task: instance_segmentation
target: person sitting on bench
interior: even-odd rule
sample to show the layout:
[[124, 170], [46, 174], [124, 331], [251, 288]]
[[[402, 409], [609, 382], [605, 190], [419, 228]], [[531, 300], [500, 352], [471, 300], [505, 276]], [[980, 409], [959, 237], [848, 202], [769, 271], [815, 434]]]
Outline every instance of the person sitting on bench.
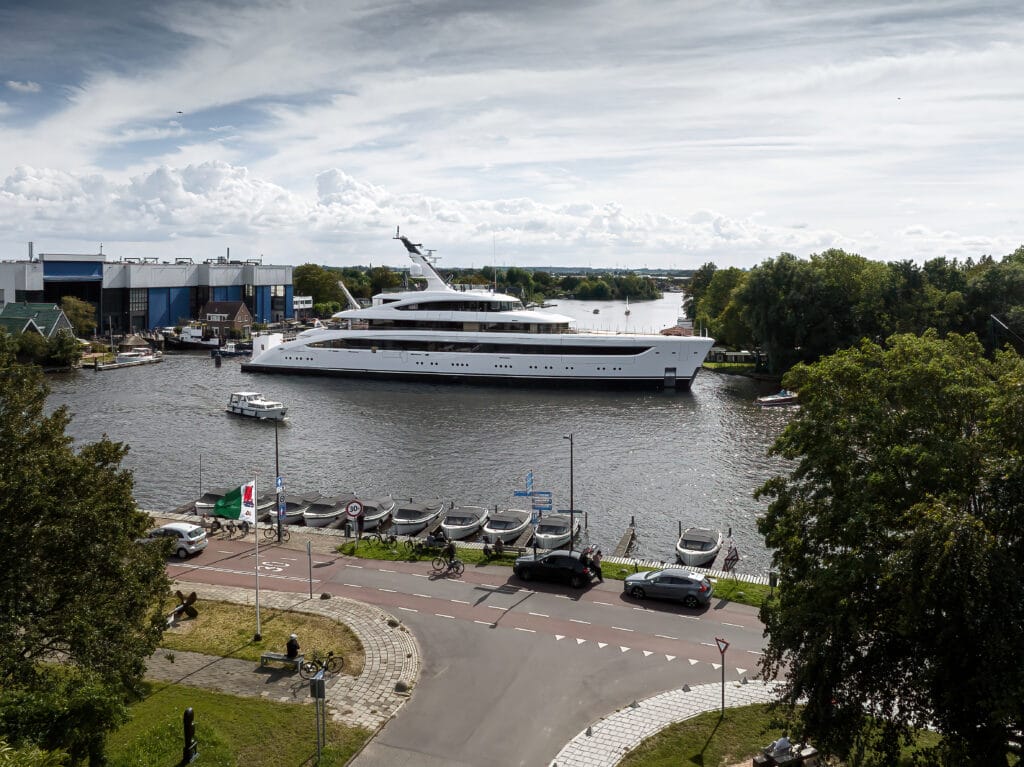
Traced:
[[443, 529], [439, 527], [436, 531], [427, 535], [424, 540], [424, 542], [427, 546], [436, 547], [443, 546], [448, 542]]
[[286, 654], [289, 659], [294, 659], [298, 657], [300, 648], [296, 633], [292, 633], [286, 645]]
[[486, 558], [502, 556], [505, 547], [502, 538], [496, 538], [494, 542], [493, 548], [489, 545], [486, 542], [483, 549], [483, 554]]

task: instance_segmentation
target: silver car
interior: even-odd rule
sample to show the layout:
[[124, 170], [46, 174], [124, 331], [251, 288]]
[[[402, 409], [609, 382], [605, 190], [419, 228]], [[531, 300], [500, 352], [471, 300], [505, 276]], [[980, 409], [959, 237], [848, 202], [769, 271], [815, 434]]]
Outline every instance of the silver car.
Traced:
[[675, 600], [690, 608], [705, 606], [709, 603], [713, 593], [713, 584], [703, 575], [678, 568], [669, 568], [661, 570], [635, 573], [626, 577], [624, 581], [624, 591], [627, 595], [640, 599], [648, 597]]
[[191, 554], [198, 553], [208, 546], [208, 540], [206, 532], [201, 526], [187, 523], [176, 522], [167, 524], [152, 530], [147, 534], [150, 540], [162, 541], [170, 539], [173, 543], [168, 546], [180, 559], [185, 559]]

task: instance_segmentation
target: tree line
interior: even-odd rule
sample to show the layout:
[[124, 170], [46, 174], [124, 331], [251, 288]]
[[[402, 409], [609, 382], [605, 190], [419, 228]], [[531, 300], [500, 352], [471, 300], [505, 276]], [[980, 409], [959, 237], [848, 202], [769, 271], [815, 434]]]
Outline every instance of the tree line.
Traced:
[[799, 362], [810, 362], [857, 343], [863, 338], [879, 341], [895, 333], [921, 333], [932, 327], [940, 333], [975, 333], [993, 348], [1007, 342], [1006, 331], [996, 324], [994, 339], [991, 318], [994, 314], [1013, 334], [1024, 335], [1024, 246], [999, 260], [990, 256], [962, 261], [940, 257], [918, 265], [912, 261], [878, 262], [837, 249], [826, 250], [805, 260], [785, 252], [749, 270], [705, 264], [691, 278], [684, 307], [688, 317], [722, 345], [734, 348], [758, 349], [766, 353], [770, 372], [783, 372]]
[[[661, 287], [654, 279], [630, 273], [607, 273], [584, 276], [570, 275], [558, 277], [544, 270], [535, 271], [514, 267], [501, 270], [486, 266], [480, 269], [452, 269], [442, 275], [448, 282], [493, 287], [498, 291], [520, 297], [524, 302], [540, 304], [552, 298], [569, 297], [580, 300], [652, 300], [661, 297]], [[368, 299], [383, 290], [416, 284], [418, 279], [405, 272], [383, 267], [364, 268], [358, 267], [328, 267], [307, 263], [293, 269], [293, 283], [295, 295], [312, 295], [314, 315], [326, 317], [346, 307], [346, 300], [339, 284], [341, 280], [356, 299]]]

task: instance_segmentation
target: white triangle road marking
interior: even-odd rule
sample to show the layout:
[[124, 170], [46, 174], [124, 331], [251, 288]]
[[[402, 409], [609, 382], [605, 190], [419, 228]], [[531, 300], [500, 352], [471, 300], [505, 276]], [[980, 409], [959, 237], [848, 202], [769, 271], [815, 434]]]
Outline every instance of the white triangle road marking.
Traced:
[[599, 642], [598, 645], [599, 649], [602, 649], [607, 646], [607, 643]]
[[711, 664], [715, 670], [722, 668], [722, 664], [714, 663]]
[[695, 659], [689, 658], [691, 659], [688, 659], [690, 665], [696, 665], [699, 661]]
[[623, 653], [628, 652], [630, 648], [628, 647], [620, 646], [620, 651]]
[[578, 638], [576, 640], [578, 645], [580, 645], [586, 642], [588, 640], [584, 639]]
[[737, 667], [736, 669], [738, 677], [739, 676], [743, 676], [747, 671], [747, 669]]
[[565, 636], [563, 635], [556, 635], [558, 634], [555, 635], [556, 641], [559, 641], [565, 638]]
[[676, 656], [672, 655], [666, 655], [666, 660], [670, 662], [676, 658]]
[[644, 650], [643, 653], [645, 657], [648, 657], [654, 653], [652, 651], [648, 651]]

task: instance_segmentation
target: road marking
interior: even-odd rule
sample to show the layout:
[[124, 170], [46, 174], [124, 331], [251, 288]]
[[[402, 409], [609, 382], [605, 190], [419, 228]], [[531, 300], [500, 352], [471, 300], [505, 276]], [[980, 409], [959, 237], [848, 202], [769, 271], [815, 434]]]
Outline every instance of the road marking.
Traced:
[[539, 617], [549, 618], [550, 616], [546, 614], [532, 612], [527, 613], [532, 616]]
[[711, 664], [715, 670], [722, 668], [722, 665], [717, 663], [713, 663], [713, 661]]
[[598, 641], [598, 645], [599, 649], [602, 649], [607, 646], [607, 643], [599, 642]]
[[384, 588], [378, 588], [379, 591], [390, 593], [397, 593], [396, 590]]
[[676, 658], [676, 656], [666, 654], [665, 656], [667, 661], [669, 661], [670, 662]]
[[715, 644], [710, 643], [706, 642], [701, 642], [700, 644], [704, 646], [713, 647], [717, 647], [717, 645]]
[[605, 602], [600, 601], [596, 601], [593, 603], [597, 605], [610, 606], [614, 606], [613, 604]]
[[632, 632], [635, 630], [630, 628], [626, 628], [615, 626], [610, 627], [615, 630], [618, 630], [628, 632]]
[[734, 627], [742, 629], [746, 627], [738, 624], [723, 622], [722, 625], [727, 626]]
[[282, 560], [289, 561], [297, 561], [297, 558], [281, 557]]
[[556, 635], [558, 634], [555, 635], [556, 641], [559, 641], [565, 638], [565, 636], [563, 635]]
[[441, 614], [439, 613], [434, 615], [437, 617], [441, 617], [444, 618], [455, 619], [454, 616], [446, 614]]
[[580, 645], [586, 642], [587, 641], [586, 639], [578, 638], [576, 640], [578, 645]]
[[747, 669], [737, 667], [736, 669], [738, 676], [743, 676], [747, 671]]
[[[251, 576], [252, 570], [244, 570], [240, 571], [235, 569], [215, 567], [199, 565], [169, 564], [169, 566], [175, 566], [187, 571], [192, 571], [199, 570], [240, 575]], [[307, 577], [292, 576], [276, 574], [272, 572], [262, 572], [261, 575], [264, 578], [286, 580], [304, 582], [309, 582]], [[320, 583], [320, 579], [314, 579], [314, 582]]]
[[351, 564], [345, 564], [345, 567], [357, 569], [364, 569], [363, 566]]
[[532, 629], [525, 628], [519, 627], [515, 627], [514, 626], [515, 630], [531, 633], [536, 633], [536, 631]]
[[627, 652], [631, 649], [628, 647], [620, 646], [620, 651], [623, 653]]
[[397, 571], [381, 568], [380, 567], [379, 572], [394, 573]]
[[567, 595], [555, 595], [557, 599], [558, 598], [567, 599], [567, 600], [572, 598]]
[[418, 593], [414, 593], [413, 595], [419, 597], [428, 599], [433, 598], [429, 595], [427, 595]]
[[763, 655], [764, 653], [760, 651], [752, 650], [746, 650], [747, 653], [757, 655]]
[[363, 586], [358, 584], [346, 583], [342, 584], [347, 587], [356, 588], [363, 588]]
[[667, 635], [657, 634], [655, 636], [659, 638], [663, 638], [671, 640], [675, 640], [678, 641], [676, 637], [671, 636]]
[[454, 603], [457, 603], [467, 605], [472, 604], [468, 601], [461, 600], [455, 599], [451, 599], [450, 601]]
[[572, 622], [578, 623], [580, 624], [591, 625], [589, 621], [587, 621], [576, 619], [569, 619], [571, 623]]
[[474, 623], [484, 625], [491, 626], [495, 625], [488, 621], [474, 620]]
[[218, 550], [217, 553], [224, 554], [234, 554], [234, 552], [225, 550]]
[[499, 610], [506, 611], [510, 608], [502, 607], [503, 606], [488, 605], [487, 607], [490, 609], [497, 609]]
[[689, 663], [691, 666], [695, 665], [700, 662], [699, 661], [691, 658], [692, 659], [688, 659]]
[[695, 621], [699, 621], [701, 619], [700, 618], [696, 616], [684, 615], [680, 615], [679, 617], [689, 620]]
[[642, 651], [645, 657], [648, 657], [654, 653], [651, 651], [643, 650], [645, 651]]
[[635, 606], [631, 609], [638, 611], [651, 611], [650, 609], [643, 607], [639, 607]]
[[413, 577], [427, 578], [431, 577], [430, 576], [426, 574], [412, 573]]
[[419, 611], [416, 609], [405, 607], [399, 606], [398, 609], [404, 611], [416, 613]]

